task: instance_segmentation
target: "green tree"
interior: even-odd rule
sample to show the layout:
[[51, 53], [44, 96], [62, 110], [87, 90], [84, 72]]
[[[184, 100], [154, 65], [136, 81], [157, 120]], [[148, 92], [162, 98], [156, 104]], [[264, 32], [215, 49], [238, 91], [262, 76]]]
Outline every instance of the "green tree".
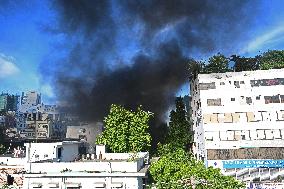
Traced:
[[261, 55], [260, 62], [260, 69], [264, 70], [271, 69], [277, 69], [284, 68], [284, 50], [267, 50], [269, 51], [265, 52]]
[[177, 97], [176, 100], [176, 109], [171, 111], [170, 114], [169, 131], [167, 139], [167, 143], [169, 143], [173, 145], [173, 146], [180, 147], [185, 149], [189, 147], [189, 143], [191, 142], [191, 134], [190, 129], [191, 125], [186, 112], [184, 103], [182, 97]]
[[189, 62], [189, 67], [188, 65], [189, 73], [189, 79], [192, 80], [196, 79], [196, 78], [199, 73], [203, 73], [205, 65], [204, 62], [200, 61], [196, 61], [192, 59]]
[[[244, 187], [244, 184], [236, 180], [232, 177], [222, 175], [219, 169], [215, 169], [211, 167], [207, 168], [204, 165], [202, 161], [198, 161], [191, 157], [189, 153], [185, 152], [185, 150], [181, 148], [175, 148], [175, 151], [169, 150], [168, 153], [162, 155], [158, 161], [153, 163], [150, 168], [150, 172], [153, 179], [157, 188], [162, 189], [177, 189], [192, 188], [193, 185], [198, 189], [235, 189], [240, 189]], [[163, 147], [167, 149], [167, 145]], [[163, 151], [166, 152], [166, 150]]]
[[5, 127], [0, 125], [0, 154], [1, 154], [5, 153], [6, 149], [5, 145], [4, 144], [4, 140], [5, 136], [4, 131], [5, 131]]
[[148, 131], [149, 127], [148, 122], [152, 115], [152, 113], [147, 112], [143, 111], [141, 105], [136, 112], [129, 110], [127, 110], [121, 106], [117, 105], [112, 105], [110, 111], [109, 115], [104, 120], [105, 125], [105, 129], [102, 134], [98, 137], [96, 142], [99, 144], [103, 144], [107, 145], [109, 149], [113, 152], [118, 152], [122, 153], [127, 152], [135, 152], [144, 151], [148, 151], [151, 143], [151, 137]]
[[231, 58], [231, 62], [232, 60], [235, 64], [234, 65], [234, 71], [238, 72], [243, 71], [248, 71], [259, 70], [259, 66], [260, 56], [252, 57], [246, 58], [248, 57], [241, 57], [236, 55], [232, 55]]
[[204, 68], [202, 71], [204, 73], [208, 73], [206, 74], [213, 73], [222, 73], [230, 71], [232, 71], [229, 67], [229, 59], [224, 56], [224, 55], [219, 53], [209, 58], [208, 63]]

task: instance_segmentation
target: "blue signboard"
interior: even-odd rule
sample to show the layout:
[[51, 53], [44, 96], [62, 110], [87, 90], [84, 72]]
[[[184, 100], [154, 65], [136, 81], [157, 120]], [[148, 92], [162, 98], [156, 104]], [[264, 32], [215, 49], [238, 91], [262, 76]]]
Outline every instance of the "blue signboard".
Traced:
[[270, 160], [254, 159], [251, 159], [247, 160], [226, 160], [222, 161], [223, 165], [223, 168], [227, 169], [240, 168], [283, 168], [284, 166], [284, 160]]

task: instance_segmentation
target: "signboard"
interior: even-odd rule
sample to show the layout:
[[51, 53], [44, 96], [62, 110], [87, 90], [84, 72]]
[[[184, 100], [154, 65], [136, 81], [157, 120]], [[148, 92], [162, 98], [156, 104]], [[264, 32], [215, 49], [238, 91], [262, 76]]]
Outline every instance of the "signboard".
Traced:
[[266, 160], [260, 159], [250, 159], [246, 160], [228, 160], [222, 161], [223, 164], [223, 168], [227, 169], [242, 168], [283, 168], [284, 166], [284, 160], [270, 160], [264, 159]]

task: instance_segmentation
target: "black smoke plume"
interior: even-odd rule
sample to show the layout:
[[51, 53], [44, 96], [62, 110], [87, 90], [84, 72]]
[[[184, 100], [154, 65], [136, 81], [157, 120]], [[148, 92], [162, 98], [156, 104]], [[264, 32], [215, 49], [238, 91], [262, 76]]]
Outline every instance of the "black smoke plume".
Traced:
[[[187, 64], [190, 60], [189, 56], [198, 53], [230, 52], [239, 48], [248, 36], [248, 32], [255, 18], [247, 13], [256, 15], [257, 10], [256, 1], [190, 0], [123, 0], [119, 1], [97, 0], [59, 0], [54, 2], [52, 7], [57, 11], [57, 22], [48, 28], [57, 34], [62, 34], [67, 41], [64, 46], [67, 51], [65, 56], [53, 65], [55, 88], [58, 97], [73, 106], [73, 113], [77, 113], [82, 120], [100, 121], [106, 116], [111, 104], [120, 104], [134, 109], [141, 104], [145, 109], [155, 113], [156, 118], [161, 122], [164, 114], [174, 102], [175, 94], [182, 84], [187, 82], [188, 75]], [[127, 55], [122, 55], [125, 50]], [[135, 41], [135, 47], [131, 47]]]

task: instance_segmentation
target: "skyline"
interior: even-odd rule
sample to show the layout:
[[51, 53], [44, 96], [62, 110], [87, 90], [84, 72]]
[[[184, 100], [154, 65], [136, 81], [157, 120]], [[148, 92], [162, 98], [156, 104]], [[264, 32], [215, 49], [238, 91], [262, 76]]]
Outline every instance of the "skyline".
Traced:
[[[52, 1], [33, 1], [8, 1], [0, 3], [0, 23], [1, 27], [0, 32], [0, 77], [1, 81], [0, 84], [2, 92], [19, 93], [34, 90], [41, 92], [46, 101], [51, 101], [55, 100], [56, 94], [53, 88], [52, 77], [50, 74], [54, 67], [54, 62], [64, 56], [69, 50], [64, 48], [67, 40], [69, 40], [66, 33], [54, 30], [50, 25], [57, 22], [58, 13], [55, 9]], [[257, 1], [259, 9], [255, 12], [248, 12], [245, 14], [256, 14], [251, 27], [246, 31], [248, 38], [239, 42], [239, 47], [232, 47], [228, 50], [218, 49], [212, 51], [208, 53], [192, 52], [188, 53], [187, 56], [199, 59], [207, 57], [218, 52], [228, 55], [233, 54], [239, 54], [245, 56], [253, 56], [269, 49], [284, 49], [284, 1]], [[109, 64], [114, 64], [114, 67], [119, 61], [128, 62], [132, 58], [137, 51], [141, 50], [137, 37], [138, 36], [121, 36], [115, 48], [122, 50], [119, 53], [109, 58]], [[139, 27], [133, 28], [129, 30], [123, 28], [121, 34], [139, 33]], [[184, 87], [177, 92], [187, 94], [188, 87]], [[159, 32], [162, 33], [172, 28], [168, 25]], [[115, 10], [112, 16], [120, 15]], [[45, 68], [49, 69], [45, 74]]]

